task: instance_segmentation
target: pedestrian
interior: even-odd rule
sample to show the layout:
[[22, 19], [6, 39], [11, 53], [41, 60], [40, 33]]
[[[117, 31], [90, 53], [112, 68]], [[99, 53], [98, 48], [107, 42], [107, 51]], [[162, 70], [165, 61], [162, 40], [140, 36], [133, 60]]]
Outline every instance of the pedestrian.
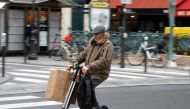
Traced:
[[[105, 32], [105, 27], [103, 26], [96, 26], [92, 32], [93, 33], [93, 37], [90, 39], [89, 44], [86, 49], [79, 54], [73, 61], [73, 62], [77, 62], [80, 64], [84, 62], [85, 62], [85, 64], [82, 68], [82, 72], [83, 74], [87, 74], [91, 76], [92, 84], [94, 89], [104, 81], [108, 78], [110, 71], [112, 58], [114, 50], [113, 44], [112, 43], [109, 39], [109, 33], [107, 32]], [[93, 109], [109, 109], [105, 106], [102, 106], [100, 107], [97, 102]], [[72, 64], [68, 64], [70, 65], [67, 65], [67, 70], [70, 70]]]

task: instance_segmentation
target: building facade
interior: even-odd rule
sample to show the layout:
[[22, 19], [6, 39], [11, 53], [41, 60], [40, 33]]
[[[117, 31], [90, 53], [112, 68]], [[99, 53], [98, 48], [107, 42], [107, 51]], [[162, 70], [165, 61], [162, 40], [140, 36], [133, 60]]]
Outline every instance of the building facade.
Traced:
[[[73, 30], [90, 31], [89, 4], [94, 1], [105, 2], [109, 3], [111, 12], [110, 17], [111, 18], [109, 30], [112, 31], [119, 31], [119, 27], [121, 24], [121, 15], [117, 12], [116, 7], [121, 5], [120, 0], [74, 0], [66, 4], [66, 0], [41, 0], [37, 0], [40, 2], [33, 3], [34, 0], [15, 0], [8, 4], [7, 12], [0, 10], [0, 27], [1, 25], [0, 32], [3, 33], [3, 32], [7, 33], [7, 51], [23, 51], [27, 45], [26, 40], [30, 37], [29, 33], [30, 27], [33, 24], [37, 26], [38, 30], [38, 34], [36, 38], [37, 46], [37, 52], [44, 52], [48, 51], [52, 44], [54, 40], [54, 36], [53, 32], [60, 33], [64, 36], [69, 34], [69, 29]], [[126, 17], [126, 31], [130, 31], [135, 32], [140, 31], [145, 32], [143, 31], [156, 32], [163, 32], [165, 27], [169, 26], [168, 5], [168, 0], [141, 0], [141, 2], [138, 0], [132, 0], [132, 3], [126, 5], [127, 10]], [[176, 26], [186, 27], [190, 27], [190, 20], [188, 20], [190, 16], [190, 7], [189, 9], [190, 0], [176, 0]]]
[[[55, 34], [51, 34], [54, 33], [58, 33], [62, 30], [62, 26], [61, 24], [63, 16], [62, 15], [62, 9], [65, 8], [70, 8], [77, 7], [80, 5], [72, 1], [66, 2], [68, 1], [60, 0], [37, 0], [39, 1], [31, 0], [13, 0], [15, 1], [11, 1], [7, 2], [7, 4], [6, 11], [1, 12], [1, 32], [3, 32], [7, 33], [6, 38], [6, 47], [8, 52], [22, 51], [27, 50], [31, 47], [30, 42], [31, 40], [35, 40], [36, 48], [36, 52], [44, 52], [48, 51], [55, 38]], [[33, 38], [35, 39], [31, 39], [31, 32], [34, 27], [37, 29], [37, 34]], [[7, 26], [2, 26], [5, 25]]]

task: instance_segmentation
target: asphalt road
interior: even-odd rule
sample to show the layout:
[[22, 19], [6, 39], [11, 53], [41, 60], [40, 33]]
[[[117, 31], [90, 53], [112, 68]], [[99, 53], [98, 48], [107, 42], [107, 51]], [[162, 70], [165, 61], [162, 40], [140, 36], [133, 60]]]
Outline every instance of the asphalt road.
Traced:
[[[190, 99], [190, 94], [189, 75], [187, 71], [179, 70], [150, 68], [148, 73], [143, 72], [142, 68], [136, 67], [126, 67], [128, 68], [121, 71], [114, 69], [113, 68], [110, 74], [110, 78], [99, 87], [98, 87], [96, 92], [100, 105], [104, 104], [110, 107], [108, 109], [189, 109], [190, 105], [189, 103]], [[56, 67], [48, 66], [32, 65], [18, 64], [15, 63], [11, 64], [7, 64], [6, 69], [7, 73], [13, 76], [12, 80], [7, 83], [0, 86], [0, 109], [61, 109], [62, 103], [51, 101], [44, 99], [44, 94], [45, 86], [47, 83], [49, 75], [49, 70]], [[71, 105], [71, 109], [78, 109], [76, 105]], [[179, 84], [177, 85], [158, 85], [160, 84]], [[186, 83], [188, 85], [182, 85]]]
[[[189, 109], [190, 105], [189, 100], [190, 102], [190, 85], [155, 85], [153, 86], [146, 86], [128, 87], [106, 88], [98, 88], [96, 91], [97, 96], [100, 104], [104, 104], [110, 107], [108, 108], [111, 109]], [[0, 98], [0, 109], [61, 109], [62, 105], [62, 103], [60, 103], [52, 101], [47, 101], [44, 97], [44, 93], [42, 92], [40, 93], [33, 93], [10, 95], [1, 95]], [[71, 105], [71, 109], [77, 109], [77, 105]]]

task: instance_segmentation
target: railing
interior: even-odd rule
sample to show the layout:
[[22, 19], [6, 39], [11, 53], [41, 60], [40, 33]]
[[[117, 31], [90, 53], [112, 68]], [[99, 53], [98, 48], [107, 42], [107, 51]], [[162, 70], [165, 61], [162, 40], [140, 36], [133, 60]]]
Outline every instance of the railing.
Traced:
[[[161, 40], [163, 34], [159, 33], [152, 33], [144, 32], [146, 33], [136, 32], [132, 32], [128, 33], [128, 38], [126, 38], [126, 43], [125, 41], [126, 46], [130, 46], [133, 47], [137, 46], [143, 41], [143, 37], [147, 36], [148, 38], [149, 36], [149, 42], [150, 46], [154, 45], [157, 42]], [[75, 40], [79, 41], [84, 42], [84, 38], [88, 40], [92, 37], [92, 33], [90, 32], [85, 31], [73, 30], [75, 31], [70, 31], [70, 35], [74, 37], [74, 41]], [[119, 46], [120, 44], [120, 40], [121, 34], [120, 32], [110, 31], [109, 30], [110, 38], [110, 39], [114, 45]]]

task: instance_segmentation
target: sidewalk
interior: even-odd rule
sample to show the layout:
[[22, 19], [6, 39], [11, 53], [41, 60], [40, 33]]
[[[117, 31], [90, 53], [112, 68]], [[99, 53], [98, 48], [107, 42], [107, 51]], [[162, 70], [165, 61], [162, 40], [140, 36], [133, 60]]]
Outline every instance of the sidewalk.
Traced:
[[4, 77], [0, 76], [0, 85], [4, 83], [5, 83], [11, 79], [11, 76], [9, 75], [5, 75]]
[[25, 60], [23, 56], [10, 56], [5, 58], [7, 64], [8, 63], [15, 63], [24, 64], [39, 65], [51, 66], [55, 66], [64, 67], [65, 66], [70, 62], [62, 60], [60, 61], [56, 61], [51, 58], [48, 56], [38, 56], [38, 59], [36, 60], [28, 60], [27, 58], [26, 62], [26, 64], [24, 60]]

